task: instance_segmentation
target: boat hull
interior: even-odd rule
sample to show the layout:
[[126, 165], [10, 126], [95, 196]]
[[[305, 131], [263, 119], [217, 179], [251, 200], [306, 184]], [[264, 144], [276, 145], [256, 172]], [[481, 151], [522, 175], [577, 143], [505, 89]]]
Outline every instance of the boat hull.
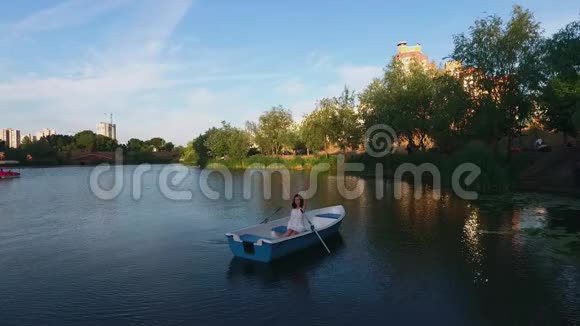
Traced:
[[11, 179], [18, 178], [21, 176], [19, 175], [3, 175], [5, 176], [0, 176], [0, 179]]
[[[316, 234], [314, 232], [310, 232], [300, 237], [299, 237], [276, 243], [269, 243], [263, 242], [260, 246], [256, 243], [243, 241], [241, 242], [236, 241], [232, 236], [228, 237], [228, 243], [233, 254], [238, 257], [267, 263], [294, 253], [311, 247], [317, 245], [322, 248], [319, 250], [324, 250], [320, 241]], [[342, 221], [342, 219], [335, 224], [323, 230], [318, 231], [319, 235], [324, 239], [332, 236], [338, 234]]]

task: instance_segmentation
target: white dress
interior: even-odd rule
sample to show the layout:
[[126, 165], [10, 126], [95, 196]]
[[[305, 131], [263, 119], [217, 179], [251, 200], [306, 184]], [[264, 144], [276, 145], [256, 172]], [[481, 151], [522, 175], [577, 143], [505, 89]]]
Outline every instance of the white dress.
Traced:
[[291, 212], [290, 218], [287, 227], [287, 229], [291, 229], [298, 232], [303, 232], [307, 230], [305, 226], [304, 219], [304, 214], [301, 209], [297, 208], [296, 209], [292, 209]]

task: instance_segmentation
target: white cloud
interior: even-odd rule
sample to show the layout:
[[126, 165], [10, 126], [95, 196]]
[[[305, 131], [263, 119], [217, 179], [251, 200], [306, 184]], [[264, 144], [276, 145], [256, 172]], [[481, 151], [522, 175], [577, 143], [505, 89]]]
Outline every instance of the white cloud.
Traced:
[[334, 73], [337, 75], [336, 82], [331, 83], [318, 88], [320, 97], [300, 100], [289, 105], [289, 108], [292, 110], [294, 117], [298, 122], [302, 120], [303, 116], [315, 109], [318, 100], [325, 97], [337, 96], [342, 92], [345, 85], [357, 92], [361, 92], [373, 79], [381, 76], [383, 72], [383, 68], [379, 66], [344, 64], [335, 69]]
[[332, 64], [332, 57], [318, 50], [313, 50], [315, 51], [310, 52], [307, 57], [307, 63], [315, 70], [320, 70], [329, 68]]
[[289, 109], [290, 109], [293, 115], [294, 120], [298, 122], [301, 122], [304, 116], [305, 115], [311, 112], [315, 109], [317, 99], [306, 99], [308, 100], [304, 100], [293, 103], [289, 105]]
[[154, 110], [147, 110], [141, 114], [128, 118], [123, 118], [118, 121], [119, 129], [119, 137], [125, 141], [130, 138], [149, 139], [153, 137], [161, 137], [178, 145], [185, 145], [191, 140], [206, 130], [211, 126], [216, 126], [220, 124], [221, 119], [215, 115], [199, 110], [188, 109], [175, 111], [175, 108], [161, 108]]
[[296, 95], [301, 94], [304, 92], [305, 88], [304, 84], [298, 80], [294, 79], [285, 82], [281, 84], [276, 87], [276, 91], [277, 91], [284, 94], [291, 95]]
[[364, 89], [373, 79], [381, 76], [383, 69], [381, 66], [362, 65], [363, 66], [351, 65], [344, 65], [338, 68], [338, 74], [342, 83], [355, 90], [360, 91]]
[[215, 91], [204, 87], [190, 89], [183, 95], [186, 99], [185, 104], [171, 107], [163, 104], [163, 97], [160, 102], [153, 100], [140, 107], [140, 114], [136, 116], [125, 117], [126, 121], [118, 122], [124, 126], [120, 136], [125, 139], [133, 137], [147, 139], [155, 136], [159, 136], [173, 142], [177, 145], [184, 145], [192, 139], [212, 127], [219, 127], [224, 120], [238, 127], [244, 127], [244, 121], [255, 119], [255, 107], [246, 101], [252, 91], [246, 88], [230, 88], [219, 91]]
[[102, 15], [129, 4], [131, 0], [109, 0], [105, 1], [83, 0], [69, 0], [61, 2], [54, 6], [36, 12], [8, 26], [6, 29], [11, 36], [20, 35], [28, 33], [42, 32], [77, 26], [84, 24]]
[[[129, 116], [124, 125], [119, 125], [119, 135], [127, 135], [124, 130], [142, 129], [133, 125], [133, 118], [151, 119], [156, 123], [162, 115], [140, 115], [144, 106], [139, 101], [139, 97], [146, 93], [158, 91], [162, 92], [181, 85], [188, 81], [170, 78], [170, 74], [178, 70], [181, 65], [175, 62], [167, 62], [162, 55], [174, 30], [190, 8], [191, 0], [176, 0], [167, 2], [149, 1], [139, 1], [130, 18], [123, 21], [123, 33], [108, 36], [108, 46], [101, 48], [89, 48], [86, 56], [79, 58], [71, 58], [67, 64], [57, 65], [54, 74], [45, 73], [41, 76], [21, 74], [19, 79], [0, 82], [0, 109], [19, 107], [18, 112], [9, 110], [7, 122], [21, 124], [13, 127], [33, 130], [39, 127], [34, 121], [23, 122], [22, 113], [32, 112], [46, 123], [62, 132], [70, 132], [76, 130], [93, 129], [97, 122], [103, 119], [104, 112], [114, 112], [120, 119]], [[13, 33], [20, 34], [45, 31], [76, 26], [130, 2], [124, 0], [100, 1], [70, 0], [33, 14], [9, 27]], [[158, 105], [159, 110], [167, 107]]]
[[123, 67], [116, 70], [102, 72], [95, 76], [80, 78], [38, 78], [24, 79], [7, 83], [0, 83], [0, 97], [2, 101], [51, 99], [65, 101], [85, 101], [89, 98], [96, 97], [106, 97], [112, 94], [129, 93], [145, 90], [172, 86], [171, 82], [164, 80], [162, 76], [170, 67], [158, 64], [137, 64], [129, 67]]
[[[198, 41], [185, 39], [173, 40], [172, 35], [191, 7], [191, 0], [179, 0], [161, 2], [152, 0], [130, 7], [138, 10], [113, 31], [122, 29], [123, 33], [108, 35], [103, 46], [88, 48], [86, 55], [71, 59], [66, 64], [56, 65], [53, 74], [21, 74], [19, 79], [0, 81], [0, 108], [18, 108], [4, 115], [13, 127], [34, 130], [44, 127], [56, 128], [60, 132], [74, 132], [85, 129], [94, 129], [97, 121], [105, 119], [104, 112], [114, 112], [120, 140], [125, 141], [133, 137], [148, 139], [157, 135], [177, 144], [184, 144], [193, 137], [224, 120], [241, 127], [246, 120], [255, 120], [263, 110], [278, 103], [265, 103], [264, 88], [271, 87], [296, 102], [288, 106], [297, 121], [314, 108], [316, 101], [308, 90], [316, 89], [319, 97], [337, 96], [345, 83], [360, 91], [381, 69], [376, 67], [351, 65], [332, 66], [330, 57], [315, 51], [308, 58], [313, 69], [336, 75], [335, 82], [326, 86], [303, 82], [308, 76], [278, 72], [262, 72], [240, 68], [240, 56], [237, 52], [198, 48]], [[89, 2], [84, 0], [70, 0], [30, 16], [13, 25], [13, 32], [30, 33], [77, 26], [105, 13], [129, 4], [129, 0], [116, 0], [106, 5], [90, 2], [88, 12], [80, 13], [81, 17], [66, 19], [81, 10], [78, 6]], [[248, 81], [262, 81], [260, 87], [248, 86]], [[40, 118], [34, 121], [24, 118], [29, 112]], [[220, 90], [207, 85], [214, 82], [222, 82]], [[226, 86], [235, 81], [242, 86]], [[49, 22], [62, 19], [61, 23]]]

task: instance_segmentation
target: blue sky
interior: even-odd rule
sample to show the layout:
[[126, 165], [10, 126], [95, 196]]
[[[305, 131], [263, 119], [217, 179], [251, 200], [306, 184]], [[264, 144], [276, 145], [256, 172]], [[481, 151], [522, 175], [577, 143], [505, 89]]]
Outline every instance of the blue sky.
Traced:
[[[113, 112], [121, 142], [133, 137], [145, 139], [160, 136], [177, 144], [184, 144], [200, 133], [224, 120], [241, 127], [246, 120], [254, 120], [271, 106], [282, 105], [292, 110], [296, 120], [313, 109], [317, 99], [338, 94], [345, 84], [359, 91], [380, 74], [396, 50], [396, 43], [401, 40], [423, 43], [424, 52], [438, 63], [452, 51], [452, 35], [466, 31], [476, 18], [491, 14], [508, 15], [514, 3], [501, 1], [335, 1], [133, 0], [21, 0], [0, 2], [0, 128], [13, 128], [33, 133], [45, 127], [54, 128], [61, 134], [96, 128], [97, 122], [108, 119], [104, 113]], [[547, 1], [534, 0], [517, 3], [533, 11], [547, 33], [551, 34], [578, 17], [580, 6], [576, 0]]]

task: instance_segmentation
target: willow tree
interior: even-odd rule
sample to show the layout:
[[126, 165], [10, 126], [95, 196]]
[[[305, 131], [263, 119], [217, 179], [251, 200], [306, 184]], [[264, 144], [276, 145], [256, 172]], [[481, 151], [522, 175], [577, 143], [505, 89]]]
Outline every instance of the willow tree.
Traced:
[[468, 72], [477, 90], [471, 93], [477, 105], [473, 108], [481, 112], [488, 111], [492, 115], [498, 115], [502, 119], [490, 119], [495, 125], [489, 126], [490, 130], [497, 130], [499, 134], [494, 136], [492, 141], [497, 144], [497, 140], [502, 136], [507, 136], [507, 145], [508, 161], [511, 157], [512, 137], [517, 135], [529, 120], [532, 111], [534, 95], [534, 90], [537, 90], [541, 75], [540, 63], [541, 43], [541, 32], [539, 23], [535, 21], [532, 13], [519, 6], [514, 6], [509, 20], [505, 23], [499, 16], [494, 15], [475, 21], [474, 25], [470, 27], [468, 32], [454, 36], [455, 47], [451, 57], [463, 64], [464, 72]]
[[185, 163], [192, 164], [198, 164], [199, 159], [199, 155], [197, 153], [195, 149], [195, 145], [194, 141], [189, 141], [191, 142], [188, 142], [186, 147], [182, 149], [181, 156], [180, 160]]

